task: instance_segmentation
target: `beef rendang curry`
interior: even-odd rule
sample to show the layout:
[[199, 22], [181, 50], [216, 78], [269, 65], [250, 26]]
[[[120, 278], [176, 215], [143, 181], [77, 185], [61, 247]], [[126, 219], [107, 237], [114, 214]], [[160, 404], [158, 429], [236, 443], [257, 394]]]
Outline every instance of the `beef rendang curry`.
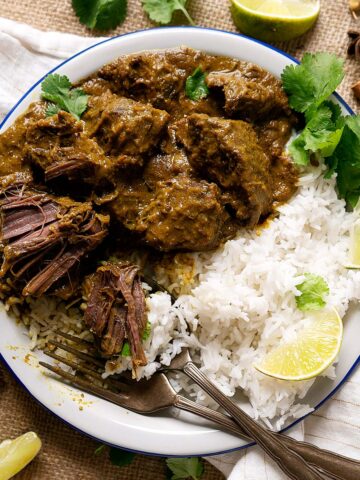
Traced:
[[[163, 252], [209, 250], [217, 247], [225, 240], [233, 237], [241, 227], [252, 227], [265, 220], [279, 203], [288, 201], [296, 189], [297, 171], [283, 152], [295, 122], [279, 80], [256, 65], [230, 58], [213, 56], [187, 48], [141, 53], [121, 57], [78, 84], [89, 97], [87, 110], [79, 120], [65, 110], [48, 116], [45, 101], [35, 102], [0, 138], [0, 199], [3, 266], [0, 273], [7, 283], [23, 295], [55, 294], [63, 298], [72, 298], [83, 281], [83, 296], [89, 301], [85, 321], [101, 342], [103, 354], [118, 354], [125, 338], [129, 338], [135, 363], [142, 365], [146, 360], [139, 345], [144, 327], [144, 303], [136, 268], [107, 264], [84, 280], [81, 276], [84, 259], [90, 255], [104, 260], [104, 252], [99, 247], [111, 228], [111, 238]], [[186, 92], [186, 81], [199, 67], [204, 74], [208, 94], [196, 101], [189, 98]]]

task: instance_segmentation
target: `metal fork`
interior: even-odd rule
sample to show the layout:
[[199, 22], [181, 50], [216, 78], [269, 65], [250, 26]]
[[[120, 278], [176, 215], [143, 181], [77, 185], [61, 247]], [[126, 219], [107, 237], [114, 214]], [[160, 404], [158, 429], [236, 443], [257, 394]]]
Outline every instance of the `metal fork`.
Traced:
[[[151, 379], [135, 382], [126, 377], [103, 379], [99, 369], [104, 367], [103, 361], [95, 356], [95, 351], [90, 343], [67, 334], [56, 332], [62, 337], [90, 350], [90, 353], [85, 353], [79, 349], [66, 344], [55, 341], [49, 341], [53, 346], [69, 353], [88, 364], [80, 364], [48, 350], [44, 352], [49, 356], [69, 366], [75, 370], [75, 374], [65, 371], [59, 367], [42, 362], [40, 364], [55, 373], [87, 392], [138, 413], [147, 414], [156, 412], [171, 407], [175, 407], [196, 414], [220, 425], [236, 435], [254, 439], [261, 445], [260, 435], [266, 434], [265, 443], [270, 438], [273, 445], [282, 450], [276, 458], [280, 466], [290, 477], [297, 480], [306, 479], [319, 479], [323, 478], [320, 474], [324, 473], [333, 480], [353, 480], [360, 476], [360, 463], [306, 443], [293, 440], [289, 437], [271, 432], [260, 426], [235, 405], [238, 410], [255, 424], [256, 432], [251, 431], [247, 423], [244, 430], [243, 416], [238, 425], [230, 417], [195, 403], [177, 394], [170, 384], [166, 376], [162, 373], [155, 374]], [[211, 395], [220, 404], [219, 397], [213, 395], [213, 389], [223, 395], [197, 368], [192, 362], [186, 349], [174, 359], [168, 370], [181, 370], [207, 391], [211, 384]], [[283, 467], [282, 452], [288, 457], [295, 458], [297, 465], [301, 465], [301, 471], [294, 471], [292, 465]], [[88, 382], [87, 378], [105, 383], [107, 388]], [[224, 396], [234, 407], [233, 402]], [[207, 384], [203, 387], [205, 378]]]
[[[246, 435], [257, 442], [269, 454], [268, 448], [274, 447], [275, 453], [278, 452], [279, 456], [275, 458], [271, 455], [278, 464], [282, 470], [295, 480], [299, 480], [303, 478], [319, 478], [317, 477], [308, 477], [300, 475], [300, 471], [296, 473], [296, 468], [289, 474], [286, 470], [288, 465], [292, 470], [294, 465], [287, 463], [284, 470], [283, 459], [289, 459], [289, 453], [295, 453], [313, 467], [333, 480], [354, 480], [360, 478], [360, 462], [334, 453], [330, 451], [324, 450], [306, 442], [296, 440], [284, 435], [270, 431], [260, 425], [235, 404], [230, 398], [224, 395], [192, 361], [188, 349], [184, 348], [173, 360], [168, 368], [163, 368], [163, 371], [169, 371], [174, 370], [183, 372], [199, 386], [225, 410], [238, 425]], [[283, 449], [281, 452], [281, 445]]]

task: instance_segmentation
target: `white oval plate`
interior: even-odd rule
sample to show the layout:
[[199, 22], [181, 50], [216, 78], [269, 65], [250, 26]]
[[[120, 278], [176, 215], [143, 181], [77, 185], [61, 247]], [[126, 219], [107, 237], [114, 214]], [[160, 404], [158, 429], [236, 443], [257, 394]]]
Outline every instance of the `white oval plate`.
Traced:
[[[29, 352], [29, 341], [24, 327], [18, 324], [1, 309], [0, 314], [1, 331], [0, 344], [0, 353], [4, 361], [24, 387], [46, 408], [75, 428], [103, 442], [123, 448], [150, 454], [187, 456], [194, 455], [208, 455], [226, 452], [250, 446], [248, 442], [210, 427], [200, 419], [184, 412], [174, 411], [152, 416], [141, 416], [71, 388], [43, 374], [37, 363], [42, 354]], [[120, 55], [127, 54], [149, 49], [164, 49], [184, 45], [216, 54], [229, 56], [256, 63], [279, 77], [286, 65], [296, 63], [291, 57], [267, 45], [237, 34], [208, 29], [184, 27], [174, 27], [148, 30], [132, 33], [101, 42], [77, 54], [52, 70], [66, 75], [74, 82], [85, 77]], [[359, 350], [358, 341], [360, 334], [359, 312], [355, 310], [346, 317], [344, 342], [337, 368], [337, 378], [333, 381], [322, 379], [318, 380], [304, 401], [314, 407], [318, 406], [331, 396], [355, 367], [359, 360]], [[0, 131], [4, 131], [19, 115], [25, 111], [31, 102], [39, 98], [41, 78], [23, 97], [10, 112], [0, 127]], [[345, 113], [353, 113], [341, 98], [336, 97]]]

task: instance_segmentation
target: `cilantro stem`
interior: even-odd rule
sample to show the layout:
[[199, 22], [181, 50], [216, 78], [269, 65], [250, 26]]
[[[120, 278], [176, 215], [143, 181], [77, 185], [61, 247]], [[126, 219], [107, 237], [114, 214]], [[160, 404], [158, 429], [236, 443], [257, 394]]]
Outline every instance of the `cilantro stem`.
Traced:
[[175, 4], [179, 10], [181, 10], [187, 19], [190, 24], [190, 25], [195, 26], [195, 24], [188, 12], [186, 8], [177, 0], [175, 0]]

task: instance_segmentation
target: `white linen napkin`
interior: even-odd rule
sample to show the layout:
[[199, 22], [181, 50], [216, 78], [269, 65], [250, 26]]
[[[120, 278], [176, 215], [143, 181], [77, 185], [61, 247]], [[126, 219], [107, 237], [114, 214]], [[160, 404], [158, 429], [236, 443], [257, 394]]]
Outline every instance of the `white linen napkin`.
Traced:
[[[102, 40], [102, 38], [89, 38], [54, 32], [42, 32], [23, 24], [0, 18], [0, 121], [15, 103], [36, 81], [64, 59], [89, 46]], [[293, 429], [291, 434], [294, 438], [303, 439], [319, 446], [353, 458], [360, 459], [360, 370], [358, 370], [346, 383], [338, 393], [319, 410]], [[268, 459], [260, 449], [253, 447], [239, 452], [206, 458], [212, 463], [230, 480], [285, 480], [286, 478], [273, 462]]]

